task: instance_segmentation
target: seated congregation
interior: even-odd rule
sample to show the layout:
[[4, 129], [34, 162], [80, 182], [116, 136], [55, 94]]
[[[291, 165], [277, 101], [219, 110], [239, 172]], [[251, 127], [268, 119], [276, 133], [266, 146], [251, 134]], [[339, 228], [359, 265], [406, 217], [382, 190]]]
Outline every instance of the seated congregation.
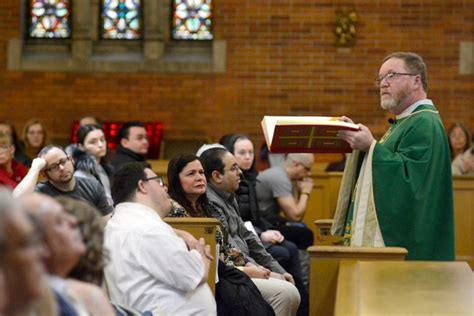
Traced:
[[[125, 123], [119, 133], [119, 146], [111, 161], [104, 133], [95, 121], [79, 126], [76, 137], [78, 143], [63, 147], [47, 143], [45, 126], [38, 122], [44, 136], [34, 154], [18, 141], [13, 125], [0, 122], [1, 155], [6, 157], [2, 164], [1, 183], [5, 188], [0, 193], [0, 252], [3, 259], [0, 263], [0, 315], [306, 315], [335, 310], [335, 275], [341, 260], [337, 258], [334, 269], [320, 263], [329, 250], [314, 248], [322, 236], [312, 236], [316, 229], [305, 219], [305, 214], [314, 215], [315, 199], [310, 200], [316, 189], [311, 172], [314, 167], [314, 154], [286, 154], [278, 163], [263, 171], [257, 171], [254, 143], [244, 134], [232, 134], [222, 138], [221, 143], [203, 146], [197, 153], [181, 153], [167, 162], [166, 179], [162, 170], [154, 170], [146, 159], [149, 145], [144, 124], [139, 122]], [[214, 238], [217, 246], [214, 250], [200, 237], [167, 224], [166, 218], [180, 218], [184, 220], [198, 217], [218, 220]], [[396, 260], [405, 258], [407, 250], [401, 250]], [[408, 257], [417, 255], [409, 250], [417, 249], [408, 245]], [[443, 258], [451, 261], [454, 255], [445, 253]], [[209, 286], [210, 279], [216, 280], [215, 289]], [[355, 259], [366, 258], [359, 252]], [[471, 166], [465, 162], [461, 170]], [[460, 155], [468, 149], [458, 150]], [[347, 163], [354, 163], [350, 156]]]

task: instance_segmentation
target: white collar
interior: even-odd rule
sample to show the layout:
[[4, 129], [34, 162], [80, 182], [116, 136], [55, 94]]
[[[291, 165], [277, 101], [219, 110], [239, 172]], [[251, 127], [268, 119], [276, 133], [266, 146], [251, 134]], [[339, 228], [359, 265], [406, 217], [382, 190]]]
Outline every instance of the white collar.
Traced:
[[423, 104], [432, 105], [432, 106], [434, 105], [431, 99], [421, 99], [408, 107], [401, 113], [398, 115], [396, 115], [396, 119], [401, 119], [410, 115], [419, 105]]

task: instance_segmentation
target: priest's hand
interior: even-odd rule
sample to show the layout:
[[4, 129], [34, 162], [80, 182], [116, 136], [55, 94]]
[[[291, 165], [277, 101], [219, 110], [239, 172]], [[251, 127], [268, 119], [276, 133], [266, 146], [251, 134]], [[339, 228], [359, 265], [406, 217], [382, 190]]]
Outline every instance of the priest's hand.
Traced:
[[340, 130], [338, 131], [337, 136], [349, 143], [352, 149], [360, 150], [366, 152], [369, 150], [372, 143], [375, 140], [372, 134], [368, 128], [362, 124], [358, 124], [360, 129], [358, 131]]
[[337, 120], [342, 121], [344, 122], [353, 124], [354, 123], [353, 120], [345, 116], [340, 116], [342, 117], [338, 117]]

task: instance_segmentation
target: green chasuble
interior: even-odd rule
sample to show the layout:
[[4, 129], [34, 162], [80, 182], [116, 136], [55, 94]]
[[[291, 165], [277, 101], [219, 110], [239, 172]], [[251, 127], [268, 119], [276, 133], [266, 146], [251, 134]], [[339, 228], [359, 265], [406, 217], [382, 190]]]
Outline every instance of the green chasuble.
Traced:
[[[446, 133], [437, 110], [431, 105], [420, 105], [410, 114], [396, 121], [379, 142], [372, 144], [370, 151], [363, 156], [358, 153], [348, 162], [353, 164], [351, 174], [344, 174], [332, 233], [341, 234], [345, 229], [345, 234], [354, 246], [394, 246], [403, 247], [408, 250], [407, 260], [454, 260], [454, 230], [453, 197], [450, 154]], [[358, 180], [351, 183], [350, 176]]]

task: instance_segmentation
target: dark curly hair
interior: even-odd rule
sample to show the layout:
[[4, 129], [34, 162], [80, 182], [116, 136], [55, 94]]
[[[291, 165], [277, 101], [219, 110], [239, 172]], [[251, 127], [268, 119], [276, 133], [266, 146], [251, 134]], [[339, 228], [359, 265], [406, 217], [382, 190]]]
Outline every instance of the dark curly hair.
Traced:
[[203, 194], [197, 199], [196, 204], [197, 209], [194, 209], [191, 202], [186, 196], [186, 194], [183, 189], [180, 180], [179, 175], [181, 172], [189, 163], [197, 160], [200, 161], [199, 157], [193, 154], [179, 154], [171, 159], [168, 165], [167, 175], [168, 177], [168, 193], [172, 199], [179, 203], [180, 205], [194, 217], [207, 216], [208, 212], [209, 202], [205, 193]]
[[103, 281], [103, 270], [108, 260], [108, 254], [104, 246], [104, 223], [100, 213], [95, 207], [83, 201], [75, 200], [64, 196], [60, 196], [55, 199], [64, 207], [65, 211], [76, 217], [83, 241], [86, 246], [86, 252], [81, 258], [79, 262], [67, 276], [75, 279], [96, 284], [101, 286]]

